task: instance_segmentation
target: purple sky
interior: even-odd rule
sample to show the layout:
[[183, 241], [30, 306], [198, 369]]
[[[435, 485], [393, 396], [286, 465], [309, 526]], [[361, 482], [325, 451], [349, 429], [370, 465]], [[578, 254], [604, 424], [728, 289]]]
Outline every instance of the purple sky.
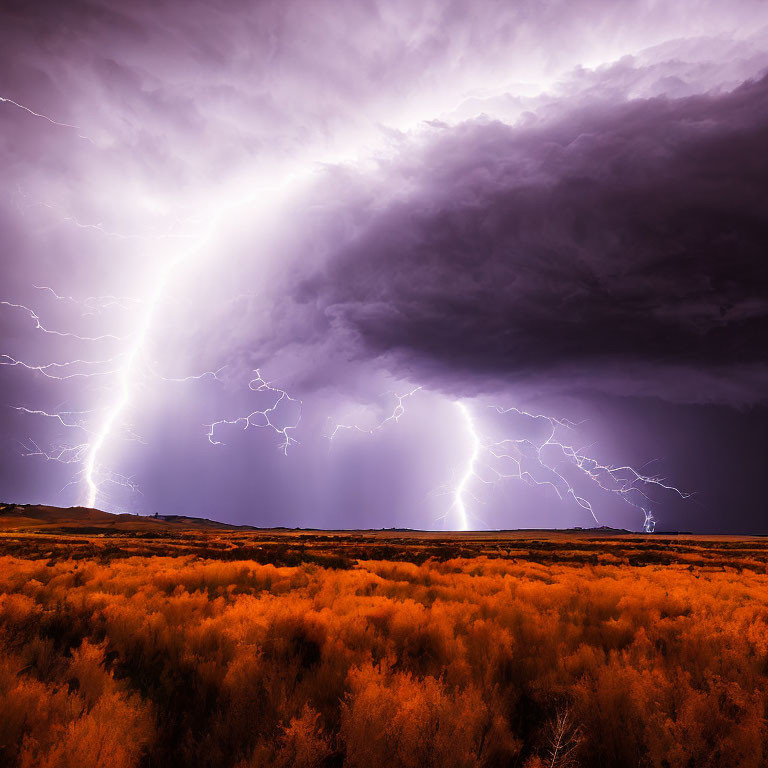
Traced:
[[768, 3], [743, 0], [659, 3], [648, 0], [496, 3], [320, 2], [3, 2], [0, 8], [0, 234], [0, 500], [65, 505], [89, 503], [110, 511], [182, 513], [250, 524], [336, 527], [501, 528], [606, 524], [640, 530], [651, 513], [659, 530], [766, 533], [768, 273]]

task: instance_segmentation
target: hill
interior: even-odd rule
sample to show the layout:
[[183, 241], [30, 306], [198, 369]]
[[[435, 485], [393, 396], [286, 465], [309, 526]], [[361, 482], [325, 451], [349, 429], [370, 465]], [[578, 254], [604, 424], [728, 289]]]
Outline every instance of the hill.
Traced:
[[251, 526], [235, 526], [207, 519], [176, 515], [142, 516], [128, 513], [114, 514], [91, 508], [78, 506], [67, 508], [43, 505], [2, 503], [0, 507], [0, 530], [33, 530], [65, 529], [87, 533], [98, 531], [140, 531], [178, 529], [188, 528], [196, 530], [202, 528], [225, 529], [249, 529]]

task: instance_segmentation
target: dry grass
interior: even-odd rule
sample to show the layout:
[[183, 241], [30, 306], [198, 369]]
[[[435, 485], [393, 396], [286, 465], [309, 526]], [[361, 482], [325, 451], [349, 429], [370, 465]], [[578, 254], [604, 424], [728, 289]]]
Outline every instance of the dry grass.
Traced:
[[323, 533], [194, 529], [190, 524], [156, 525], [125, 532], [89, 519], [81, 530], [52, 521], [39, 533], [21, 529], [0, 534], [0, 764], [11, 766], [287, 766], [555, 766], [762, 767], [768, 755], [765, 709], [768, 692], [768, 549], [762, 539], [541, 534], [423, 535], [401, 532]]

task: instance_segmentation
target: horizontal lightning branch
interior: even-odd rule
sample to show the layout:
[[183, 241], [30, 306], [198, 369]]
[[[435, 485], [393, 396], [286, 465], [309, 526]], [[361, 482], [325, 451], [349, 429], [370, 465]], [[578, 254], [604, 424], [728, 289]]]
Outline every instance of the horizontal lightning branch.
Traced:
[[339, 432], [344, 431], [354, 431], [369, 435], [373, 435], [382, 429], [391, 422], [398, 422], [405, 412], [404, 401], [423, 388], [418, 386], [407, 393], [400, 395], [392, 393], [397, 401], [392, 412], [381, 421], [370, 428], [365, 428], [355, 424], [335, 424], [327, 438], [332, 442]]
[[72, 417], [81, 417], [85, 414], [92, 414], [95, 410], [79, 411], [60, 411], [48, 412], [44, 410], [27, 408], [22, 406], [11, 406], [12, 409], [21, 412], [32, 415], [37, 415], [56, 420], [64, 427], [81, 429], [87, 432], [86, 421], [81, 418], [76, 418], [72, 419]]
[[[286, 455], [290, 447], [299, 443], [290, 433], [298, 428], [301, 417], [301, 409], [302, 401], [289, 395], [285, 390], [273, 386], [263, 378], [260, 369], [256, 369], [254, 378], [250, 380], [248, 385], [249, 389], [255, 392], [264, 392], [271, 393], [274, 397], [272, 404], [263, 410], [255, 410], [245, 415], [236, 417], [232, 419], [224, 419], [205, 425], [208, 429], [207, 436], [209, 442], [213, 445], [224, 445], [224, 443], [216, 438], [217, 429], [225, 425], [240, 426], [244, 430], [253, 427], [270, 429], [281, 437], [280, 449]], [[277, 412], [281, 403], [295, 403], [298, 407], [298, 414], [294, 423], [282, 426], [271, 420], [277, 417]]]
[[84, 336], [74, 333], [49, 329], [43, 325], [37, 313], [30, 308], [24, 305], [10, 302], [5, 300], [1, 300], [0, 305], [18, 309], [28, 314], [35, 324], [35, 328], [46, 334], [75, 339], [81, 341], [86, 341], [95, 342], [109, 339], [112, 340], [124, 340], [129, 336], [119, 336], [112, 334], [104, 334], [96, 336]]
[[57, 301], [66, 302], [84, 308], [87, 314], [97, 314], [112, 308], [128, 309], [133, 308], [142, 304], [140, 299], [129, 297], [121, 297], [112, 295], [88, 297], [84, 299], [80, 299], [70, 296], [59, 295], [52, 287], [33, 285], [34, 288], [48, 293], [54, 297]]
[[88, 378], [102, 376], [109, 376], [117, 372], [119, 368], [95, 371], [89, 370], [82, 371], [76, 370], [72, 372], [72, 367], [83, 366], [89, 366], [110, 365], [122, 358], [122, 354], [103, 360], [87, 360], [77, 359], [61, 362], [55, 362], [39, 365], [35, 365], [17, 359], [5, 354], [0, 354], [0, 365], [15, 367], [16, 366], [32, 371], [37, 372], [50, 379], [63, 380], [78, 378]]
[[190, 375], [183, 377], [166, 377], [156, 373], [157, 378], [163, 381], [180, 383], [200, 380], [208, 378], [218, 381], [222, 381], [219, 376], [228, 366], [224, 365], [215, 370], [211, 370], [196, 374]]

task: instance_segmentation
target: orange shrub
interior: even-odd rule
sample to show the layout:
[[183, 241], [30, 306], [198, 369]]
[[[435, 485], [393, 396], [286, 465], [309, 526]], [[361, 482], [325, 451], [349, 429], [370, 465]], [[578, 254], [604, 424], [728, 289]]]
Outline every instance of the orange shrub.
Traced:
[[[0, 765], [14, 767], [240, 766], [355, 767], [582, 766], [586, 768], [758, 768], [768, 761], [766, 706], [768, 699], [768, 585], [762, 552], [748, 550], [738, 562], [739, 570], [721, 565], [723, 554], [692, 543], [681, 564], [631, 565], [632, 551], [600, 558], [579, 549], [557, 551], [561, 561], [531, 562], [518, 551], [513, 558], [481, 556], [418, 563], [368, 559], [333, 570], [308, 561], [289, 567], [244, 560], [222, 561], [190, 554], [42, 560], [34, 555], [0, 557]], [[556, 745], [567, 737], [568, 751]]]

